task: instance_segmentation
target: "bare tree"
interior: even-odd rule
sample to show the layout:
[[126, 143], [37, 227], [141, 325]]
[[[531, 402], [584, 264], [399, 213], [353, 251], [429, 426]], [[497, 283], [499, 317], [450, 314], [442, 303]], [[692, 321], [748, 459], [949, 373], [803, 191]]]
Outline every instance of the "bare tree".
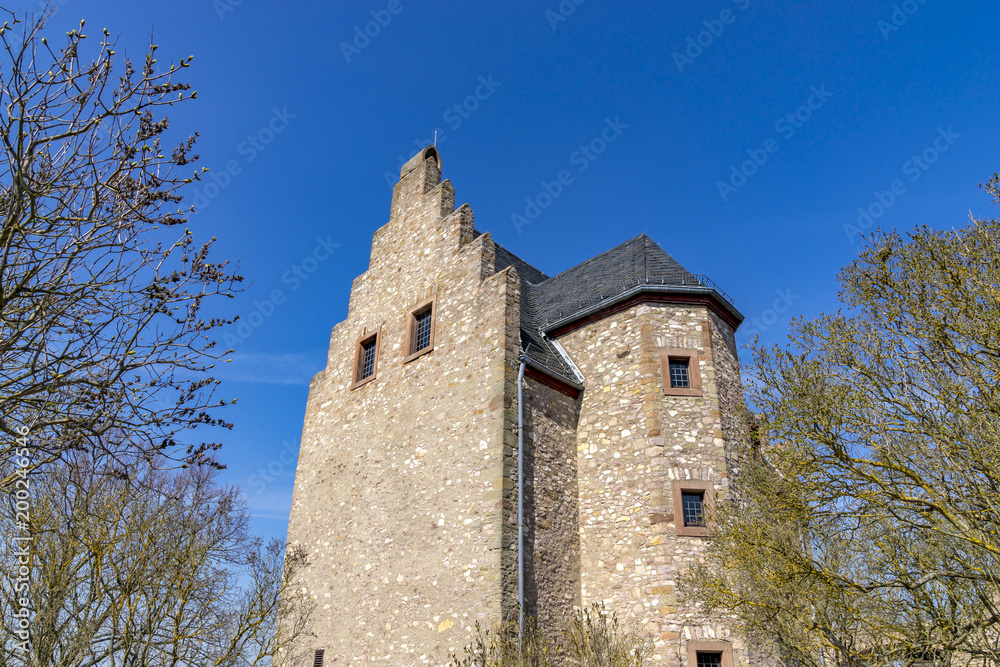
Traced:
[[564, 649], [568, 664], [577, 667], [643, 667], [648, 664], [654, 648], [654, 642], [650, 637], [621, 625], [615, 613], [606, 611], [602, 603], [593, 603], [590, 608], [579, 610], [565, 632]]
[[[164, 471], [143, 461], [73, 453], [62, 464], [31, 481], [30, 519], [24, 527], [12, 502], [5, 504], [0, 519], [0, 559], [4, 572], [17, 572], [16, 539], [25, 528], [31, 544], [28, 585], [19, 591], [8, 579], [0, 589], [0, 614], [3, 618], [0, 664], [30, 667], [78, 667], [102, 665], [195, 667], [265, 665], [304, 631], [309, 607], [285, 594], [304, 558], [301, 552], [289, 552], [276, 540], [265, 546], [249, 532], [249, 514], [237, 488], [218, 487], [214, 467], [201, 466], [179, 471]], [[27, 600], [32, 615], [28, 640], [16, 633], [16, 615]]]
[[[788, 349], [758, 349], [750, 394], [770, 443], [738, 476], [736, 501], [720, 505], [709, 565], [702, 567], [688, 592], [719, 614], [736, 618], [745, 634], [773, 645], [789, 660], [808, 665], [881, 666], [921, 663], [1000, 664], [1000, 221], [974, 219], [966, 228], [944, 232], [920, 226], [904, 238], [897, 234], [874, 234], [867, 249], [841, 274], [843, 310], [834, 315], [793, 323]], [[1000, 184], [996, 175], [984, 188], [1000, 203]]]
[[515, 621], [499, 622], [490, 630], [483, 629], [477, 622], [475, 640], [466, 647], [464, 657], [453, 656], [451, 667], [505, 667], [509, 665], [521, 665], [525, 667], [546, 667], [557, 664], [564, 664], [576, 667], [643, 667], [648, 664], [653, 651], [653, 640], [641, 633], [621, 625], [614, 613], [607, 612], [602, 603], [594, 603], [588, 608], [578, 610], [566, 627], [553, 629], [548, 634], [539, 627], [534, 618], [527, 618], [523, 632]]
[[0, 28], [0, 39], [4, 60], [0, 77], [0, 403], [0, 459], [10, 458], [18, 428], [29, 427], [37, 466], [56, 460], [72, 451], [139, 452], [150, 458], [187, 464], [212, 464], [217, 443], [184, 440], [185, 432], [202, 425], [227, 426], [211, 409], [226, 402], [213, 395], [218, 382], [209, 376], [211, 365], [225, 353], [215, 348], [214, 330], [228, 320], [204, 314], [207, 300], [229, 295], [240, 278], [209, 258], [210, 242], [199, 245], [185, 223], [180, 189], [199, 176], [192, 166], [195, 134], [168, 145], [168, 120], [158, 115], [163, 108], [193, 99], [196, 93], [176, 77], [192, 63], [189, 56], [168, 65], [157, 62], [157, 46], [150, 45], [138, 63], [121, 54], [106, 28], [96, 42], [85, 34], [84, 22], [49, 43], [45, 13], [38, 19], [13, 15]]

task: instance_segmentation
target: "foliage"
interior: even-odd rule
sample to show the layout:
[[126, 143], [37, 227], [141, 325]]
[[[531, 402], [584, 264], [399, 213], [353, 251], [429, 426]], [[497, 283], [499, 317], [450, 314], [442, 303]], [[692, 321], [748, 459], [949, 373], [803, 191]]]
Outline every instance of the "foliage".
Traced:
[[477, 624], [475, 641], [466, 648], [465, 658], [453, 660], [454, 667], [508, 667], [514, 665], [525, 667], [543, 667], [560, 662], [560, 656], [569, 664], [581, 667], [641, 667], [646, 664], [652, 650], [652, 644], [645, 636], [622, 627], [614, 614], [608, 614], [602, 605], [596, 603], [589, 608], [578, 611], [569, 625], [556, 637], [547, 636], [532, 618], [527, 620], [523, 638], [516, 623], [503, 623], [494, 631], [484, 630]]
[[[231, 320], [206, 314], [214, 302], [231, 296], [242, 278], [209, 256], [212, 242], [196, 242], [181, 205], [183, 188], [200, 177], [194, 167], [196, 134], [173, 137], [164, 110], [197, 97], [189, 84], [178, 79], [193, 57], [161, 64], [153, 43], [134, 62], [104, 29], [97, 41], [87, 36], [83, 20], [64, 35], [49, 28], [57, 7], [51, 5], [38, 16], [8, 12], [0, 36], [0, 246], [0, 490], [11, 493], [0, 511], [0, 564], [6, 573], [27, 570], [27, 587], [6, 579], [0, 586], [0, 665], [63, 667], [87, 665], [264, 666], [303, 631], [308, 605], [281, 598], [304, 557], [276, 541], [266, 545], [249, 533], [249, 514], [237, 490], [217, 485], [217, 442], [199, 441], [190, 434], [194, 428], [232, 426], [219, 418], [213, 364], [227, 353], [216, 349], [216, 331]], [[28, 613], [32, 638], [24, 644], [14, 614]], [[16, 541], [28, 535], [31, 549], [19, 554]], [[31, 511], [17, 510], [16, 493]]]
[[466, 655], [462, 659], [455, 657], [452, 664], [456, 667], [506, 667], [512, 665], [527, 667], [548, 667], [552, 662], [552, 653], [553, 647], [550, 641], [539, 629], [533, 620], [528, 619], [523, 636], [516, 622], [502, 622], [493, 630], [486, 630], [477, 622], [475, 639], [465, 650]]
[[584, 609], [577, 614], [566, 632], [565, 645], [569, 664], [579, 667], [641, 667], [646, 664], [652, 650], [652, 642], [641, 634], [629, 631], [622, 626], [614, 613], [608, 614], [601, 604], [596, 603], [588, 609]]
[[[0, 665], [63, 667], [106, 664], [190, 667], [263, 665], [302, 632], [309, 609], [281, 598], [303, 560], [302, 553], [290, 553], [286, 563], [284, 546], [276, 540], [265, 546], [249, 532], [249, 513], [237, 489], [216, 485], [217, 470], [207, 466], [165, 472], [141, 460], [127, 461], [75, 453], [68, 460], [32, 480], [27, 536], [32, 540], [27, 590], [15, 590], [9, 581], [0, 590], [0, 613], [3, 619]], [[0, 561], [5, 572], [17, 572], [18, 558], [13, 546], [23, 530], [13, 506], [5, 504], [0, 513]], [[33, 612], [30, 641], [25, 643], [12, 630], [25, 595]], [[282, 631], [276, 631], [279, 611], [282, 617]]]
[[[747, 463], [738, 478], [736, 500], [717, 508], [718, 537], [711, 542], [709, 564], [699, 570], [687, 592], [718, 614], [734, 617], [746, 636], [777, 645], [787, 658], [808, 665], [906, 665], [929, 658], [972, 664], [1000, 663], [1000, 307], [1000, 222], [974, 219], [964, 228], [946, 232], [920, 226], [907, 236], [878, 232], [856, 261], [841, 273], [843, 309], [836, 314], [793, 323], [788, 349], [756, 349], [756, 382], [750, 386], [751, 404], [760, 411], [762, 431], [767, 434], [763, 455]], [[984, 188], [1000, 202], [996, 176]]]
[[196, 135], [177, 140], [173, 148], [167, 147], [169, 120], [157, 114], [163, 108], [194, 99], [196, 93], [176, 77], [192, 64], [190, 56], [166, 67], [156, 59], [157, 46], [151, 44], [138, 64], [119, 53], [106, 28], [96, 45], [85, 33], [82, 21], [53, 46], [45, 35], [48, 11], [39, 18], [14, 16], [0, 27], [0, 46], [5, 61], [0, 74], [0, 382], [0, 460], [11, 457], [18, 428], [30, 427], [36, 466], [61, 459], [68, 452], [136, 453], [191, 464], [213, 464], [217, 442], [183, 442], [181, 433], [202, 425], [229, 426], [213, 415], [213, 407], [226, 403], [213, 396], [217, 382], [206, 373], [219, 356], [212, 333], [227, 320], [202, 315], [207, 301], [230, 294], [239, 277], [208, 257], [211, 243], [197, 244], [180, 209], [181, 188], [198, 176], [190, 168]]

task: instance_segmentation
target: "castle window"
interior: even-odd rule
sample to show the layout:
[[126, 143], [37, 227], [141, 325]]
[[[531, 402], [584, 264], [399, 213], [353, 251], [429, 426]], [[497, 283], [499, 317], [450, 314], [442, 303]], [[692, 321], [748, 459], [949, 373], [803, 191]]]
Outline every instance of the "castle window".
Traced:
[[427, 309], [422, 312], [414, 316], [415, 326], [415, 337], [416, 341], [414, 347], [414, 351], [420, 351], [430, 346], [430, 341], [432, 314], [430, 309]]
[[432, 350], [434, 346], [435, 301], [431, 300], [419, 304], [409, 311], [407, 318], [406, 341], [406, 356], [403, 363], [406, 363]]
[[674, 518], [677, 536], [693, 536], [704, 537], [713, 534], [710, 519], [714, 505], [714, 483], [700, 480], [678, 480], [673, 482], [673, 496]]
[[314, 653], [313, 667], [324, 667], [325, 649], [316, 649]]
[[722, 663], [722, 652], [704, 652], [700, 651], [696, 653], [696, 667], [721, 667]]
[[358, 375], [358, 380], [366, 379], [372, 376], [374, 372], [376, 345], [376, 341], [374, 338], [361, 344], [361, 353], [359, 370]]
[[379, 334], [364, 335], [357, 343], [355, 357], [353, 383], [353, 389], [376, 378], [379, 347]]
[[712, 641], [690, 641], [686, 642], [687, 656], [687, 667], [733, 667], [732, 642], [714, 640]]
[[688, 359], [684, 358], [673, 358], [668, 361], [669, 367], [670, 388], [689, 388]]
[[683, 523], [684, 527], [705, 527], [704, 508], [704, 492], [688, 491], [682, 491], [682, 507]]
[[698, 350], [684, 349], [661, 349], [661, 358], [663, 389], [664, 395], [681, 396], [702, 396], [699, 356]]

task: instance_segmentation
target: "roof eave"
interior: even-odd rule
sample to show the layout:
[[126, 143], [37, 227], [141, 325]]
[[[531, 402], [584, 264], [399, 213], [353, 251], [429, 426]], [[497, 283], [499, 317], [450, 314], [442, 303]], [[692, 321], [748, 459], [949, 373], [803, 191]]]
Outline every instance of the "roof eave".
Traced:
[[519, 358], [521, 361], [541, 372], [559, 380], [569, 386], [579, 391], [583, 390], [584, 386], [578, 382], [565, 376], [566, 375], [549, 367], [526, 354], [522, 353]]
[[738, 327], [746, 318], [725, 298], [714, 288], [704, 286], [658, 285], [643, 284], [631, 288], [619, 294], [600, 301], [564, 317], [558, 319], [545, 325], [542, 330], [548, 334], [573, 322], [614, 306], [644, 293], [657, 294], [673, 294], [702, 295], [710, 297], [732, 317]]

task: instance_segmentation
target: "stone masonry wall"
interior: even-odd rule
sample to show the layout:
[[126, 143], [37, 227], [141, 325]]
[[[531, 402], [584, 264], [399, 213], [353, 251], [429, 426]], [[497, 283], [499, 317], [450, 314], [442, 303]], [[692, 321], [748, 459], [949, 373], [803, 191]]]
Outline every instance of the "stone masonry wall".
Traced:
[[[282, 667], [301, 667], [316, 648], [326, 649], [326, 664], [442, 665], [471, 641], [477, 620], [486, 627], [517, 616], [517, 374], [520, 322], [520, 281], [513, 267], [496, 273], [495, 246], [488, 233], [474, 238], [473, 215], [467, 204], [455, 209], [455, 189], [442, 176], [432, 148], [407, 163], [393, 193], [389, 222], [374, 232], [369, 269], [353, 282], [347, 318], [332, 329], [327, 366], [310, 384], [289, 529], [289, 545], [303, 547], [308, 560], [294, 591], [316, 603], [309, 632]], [[561, 336], [559, 341], [585, 377], [586, 388], [576, 400], [532, 378], [524, 379], [527, 610], [549, 634], [566, 625], [575, 607], [601, 601], [625, 623], [655, 639], [655, 660], [673, 667], [688, 667], [686, 641], [732, 639], [736, 665], [758, 662], [726, 629], [683, 600], [678, 588], [712, 537], [678, 536], [672, 484], [679, 479], [708, 482], [721, 500], [743, 461], [746, 424], [734, 332], [724, 319], [704, 306], [644, 304], [616, 313]], [[660, 349], [697, 350], [703, 393], [699, 396], [664, 395]], [[435, 299], [434, 350], [404, 364], [406, 331], [412, 307]], [[354, 387], [353, 376], [357, 341], [378, 331], [379, 347], [375, 380]]]
[[[470, 641], [476, 620], [489, 625], [516, 605], [510, 519], [514, 435], [518, 312], [518, 279], [512, 268], [494, 274], [494, 244], [488, 234], [472, 239], [472, 213], [467, 205], [454, 211], [454, 191], [431, 157], [403, 177], [394, 191], [390, 222], [375, 232], [369, 270], [353, 282], [348, 318], [332, 330], [327, 366], [310, 384], [289, 529], [289, 544], [303, 546], [309, 562], [296, 583], [296, 593], [311, 598], [316, 604], [308, 636], [298, 645], [298, 653], [325, 648], [327, 664], [443, 664]], [[408, 310], [431, 296], [436, 299], [434, 351], [403, 364]], [[380, 335], [376, 379], [352, 390], [356, 343], [365, 331]]]
[[[740, 379], [732, 330], [703, 306], [648, 305], [633, 307], [561, 336], [560, 341], [586, 378], [578, 431], [578, 459], [581, 583], [583, 604], [600, 601], [630, 627], [645, 630], [655, 641], [655, 660], [672, 666], [687, 667], [686, 640], [731, 639], [727, 630], [678, 598], [678, 585], [691, 565], [700, 558], [710, 537], [677, 536], [676, 531], [678, 508], [673, 508], [672, 489], [674, 480], [695, 479], [713, 483], [716, 497], [722, 498], [729, 487], [726, 430], [733, 431], [736, 423], [723, 415], [719, 394], [726, 395], [728, 411], [741, 397], [731, 384]], [[698, 350], [703, 396], [664, 396], [659, 349], [663, 348]], [[748, 662], [741, 642], [734, 639], [734, 657], [737, 665]]]
[[580, 606], [580, 571], [579, 486], [577, 476], [576, 432], [580, 413], [580, 401], [536, 380], [525, 378], [524, 383], [526, 562], [526, 614], [537, 619], [540, 627], [549, 637], [566, 627], [573, 614], [573, 606]]
[[718, 399], [722, 416], [721, 426], [726, 444], [726, 465], [728, 476], [731, 482], [730, 495], [738, 490], [738, 480], [742, 464], [748, 454], [749, 434], [748, 424], [750, 414], [746, 407], [734, 331], [724, 320], [714, 313], [710, 313], [713, 353], [716, 360], [716, 384], [718, 391]]

